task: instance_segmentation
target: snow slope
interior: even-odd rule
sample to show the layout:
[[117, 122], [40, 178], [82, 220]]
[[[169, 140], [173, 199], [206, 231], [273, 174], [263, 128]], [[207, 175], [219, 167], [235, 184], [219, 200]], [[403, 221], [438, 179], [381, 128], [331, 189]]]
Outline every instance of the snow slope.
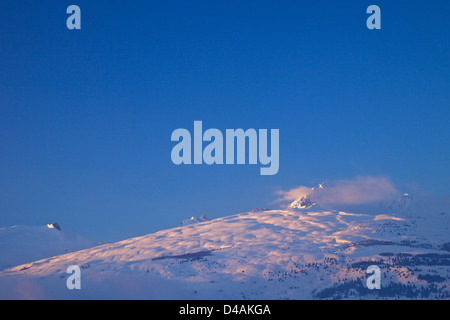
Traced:
[[[272, 210], [243, 213], [166, 230], [114, 243], [40, 260], [0, 272], [0, 299], [32, 298], [63, 299], [303, 299], [450, 299], [450, 257], [449, 216], [445, 213], [428, 212], [425, 216], [405, 217], [387, 214], [369, 215], [326, 210], [313, 206], [308, 209]], [[382, 270], [381, 290], [370, 290], [366, 288], [367, 266], [377, 264]], [[66, 289], [67, 267], [74, 264], [81, 267], [82, 290]]]
[[0, 270], [6, 269], [15, 266], [40, 259], [88, 248], [95, 245], [79, 236], [75, 236], [69, 235], [61, 231], [59, 225], [55, 223], [44, 226], [14, 226], [6, 228], [0, 228]]

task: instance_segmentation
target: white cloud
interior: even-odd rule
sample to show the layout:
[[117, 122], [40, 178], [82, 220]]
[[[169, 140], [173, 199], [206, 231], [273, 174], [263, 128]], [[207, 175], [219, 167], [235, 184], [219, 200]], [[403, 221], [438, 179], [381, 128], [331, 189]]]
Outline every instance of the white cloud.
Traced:
[[[366, 176], [357, 178], [350, 180], [340, 180], [327, 182], [327, 187], [320, 189], [315, 189], [310, 196], [313, 201], [324, 207], [333, 208], [343, 205], [361, 205], [370, 204], [383, 201], [390, 200], [396, 197], [399, 193], [391, 181], [385, 177], [380, 177]], [[273, 202], [278, 203], [284, 203], [293, 201], [304, 195], [311, 193], [311, 188], [304, 186], [300, 186], [286, 191], [282, 190], [277, 192], [278, 198]]]
[[306, 195], [311, 192], [311, 187], [301, 186], [297, 187], [287, 191], [281, 190], [276, 191], [276, 194], [280, 197], [274, 201], [274, 203], [285, 202], [291, 202], [297, 199], [302, 196]]

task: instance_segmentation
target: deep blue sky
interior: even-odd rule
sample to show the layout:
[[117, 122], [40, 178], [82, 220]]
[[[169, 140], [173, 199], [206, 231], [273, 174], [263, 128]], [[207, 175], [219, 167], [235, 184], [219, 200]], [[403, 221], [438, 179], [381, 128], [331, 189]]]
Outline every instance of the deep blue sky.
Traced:
[[[440, 194], [448, 193], [450, 177], [450, 110], [450, 1], [366, 1], [360, 0], [322, 1], [90, 1], [69, 1], [1, 1], [0, 11], [0, 227], [17, 224], [36, 225], [57, 221], [66, 231], [83, 235], [94, 240], [117, 240], [175, 226], [184, 218], [204, 213], [213, 218], [269, 205], [275, 199], [274, 190], [302, 185], [315, 185], [323, 179], [347, 179], [365, 175], [389, 177], [401, 190], [414, 183], [424, 190]], [[202, 120], [205, 128], [280, 128], [280, 172], [274, 176], [259, 176], [259, 165], [229, 166], [175, 166], [170, 159], [172, 131], [178, 128], [192, 129], [194, 120]], [[82, 30], [69, 31], [66, 27], [66, 8], [72, 4], [80, 5], [82, 13]], [[382, 13], [382, 30], [368, 30], [366, 8], [372, 4], [380, 5]]]

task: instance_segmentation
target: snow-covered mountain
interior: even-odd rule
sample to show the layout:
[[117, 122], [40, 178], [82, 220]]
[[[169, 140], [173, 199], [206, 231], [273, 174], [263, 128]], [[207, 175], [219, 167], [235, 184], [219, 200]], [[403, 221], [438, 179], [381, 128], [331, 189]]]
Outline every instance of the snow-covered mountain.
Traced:
[[191, 218], [183, 220], [179, 225], [180, 226], [182, 226], [194, 224], [207, 221], [210, 221], [210, 219], [205, 216], [207, 215], [203, 214], [198, 218], [193, 216]]
[[318, 206], [315, 199], [314, 194], [316, 192], [321, 189], [325, 188], [325, 181], [317, 186], [312, 188], [311, 189], [308, 193], [300, 195], [300, 197], [291, 203], [287, 208], [288, 209], [308, 209], [315, 205]]
[[397, 199], [395, 199], [383, 204], [381, 209], [387, 212], [394, 213], [401, 213], [407, 211], [405, 210], [410, 210], [414, 202], [414, 198], [410, 195], [408, 193], [404, 193], [402, 196]]
[[36, 260], [92, 247], [95, 245], [79, 236], [75, 236], [64, 233], [61, 229], [57, 222], [43, 226], [21, 226], [21, 225], [4, 228], [0, 228], [0, 270], [1, 270]]
[[[450, 254], [449, 217], [447, 213], [431, 211], [408, 217], [381, 212], [375, 215], [317, 209], [313, 206], [307, 209], [275, 210], [248, 212], [165, 230], [139, 237], [28, 263], [0, 272], [0, 298], [97, 299], [101, 298], [166, 299], [354, 299], [450, 299]], [[67, 267], [75, 264], [81, 268], [81, 290], [66, 289]], [[369, 290], [366, 285], [367, 277], [366, 270], [371, 264], [381, 267], [381, 289]]]

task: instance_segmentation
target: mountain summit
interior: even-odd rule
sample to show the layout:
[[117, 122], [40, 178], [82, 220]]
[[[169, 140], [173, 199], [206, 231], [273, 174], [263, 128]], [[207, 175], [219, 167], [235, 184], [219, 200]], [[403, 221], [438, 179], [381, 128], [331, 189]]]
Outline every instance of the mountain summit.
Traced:
[[313, 206], [317, 204], [316, 203], [314, 199], [314, 193], [321, 189], [325, 188], [325, 182], [321, 182], [323, 183], [319, 184], [315, 187], [311, 188], [311, 191], [306, 194], [301, 195], [301, 196], [290, 204], [287, 208], [288, 209], [309, 209]]
[[403, 212], [411, 208], [411, 206], [414, 202], [414, 198], [410, 195], [408, 193], [404, 193], [400, 198], [396, 199], [393, 200], [387, 203], [386, 202], [385, 209], [389, 212], [396, 213]]
[[207, 221], [209, 221], [212, 219], [206, 218], [208, 217], [204, 214], [202, 214], [199, 218], [192, 216], [191, 218], [183, 220], [179, 225], [180, 226], [182, 226], [194, 224]]

